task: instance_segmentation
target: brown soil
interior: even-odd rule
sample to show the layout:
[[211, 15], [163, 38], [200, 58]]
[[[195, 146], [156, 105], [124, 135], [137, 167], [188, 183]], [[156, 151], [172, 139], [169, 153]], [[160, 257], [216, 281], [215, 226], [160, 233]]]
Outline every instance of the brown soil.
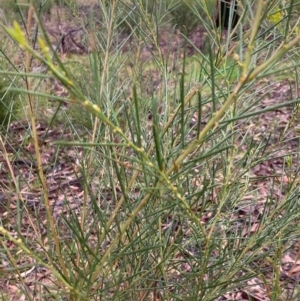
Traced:
[[[285, 189], [293, 179], [294, 169], [288, 170], [285, 166], [284, 154], [292, 153], [293, 166], [298, 166], [298, 158], [297, 153], [299, 148], [298, 129], [287, 126], [293, 117], [300, 122], [299, 112], [295, 114], [293, 106], [264, 113], [246, 125], [250, 129], [255, 141], [260, 141], [270, 135], [269, 144], [266, 151], [270, 153], [270, 159], [256, 165], [251, 171], [253, 189], [259, 192], [256, 196], [256, 206], [243, 206], [236, 211], [238, 221], [252, 214], [252, 231], [255, 232], [260, 222], [262, 211], [272, 189], [274, 198], [279, 202], [285, 195]], [[8, 158], [0, 152], [0, 163], [2, 167], [0, 171], [0, 212], [2, 222], [16, 234], [13, 224], [16, 220], [17, 201], [21, 200], [27, 211], [32, 212], [32, 216], [38, 212], [40, 220], [45, 221], [45, 209], [41, 201], [43, 197], [42, 190], [38, 182], [38, 174], [32, 137], [28, 137], [29, 129], [28, 123], [17, 122], [10, 125], [5, 146]], [[45, 124], [38, 124], [37, 128], [44, 171], [50, 202], [56, 220], [62, 215], [67, 216], [69, 208], [79, 212], [84, 200], [83, 177], [78, 159], [82, 158], [83, 147], [62, 148], [58, 150], [52, 142], [58, 140], [73, 141], [71, 134], [60, 126], [51, 129]], [[89, 46], [85, 40], [87, 28], [83, 26], [66, 21], [54, 26], [52, 19], [45, 24], [53, 42], [57, 43], [64, 35], [64, 40], [61, 46], [61, 52], [85, 54], [89, 52]], [[272, 264], [263, 261], [260, 275], [249, 280], [246, 286], [225, 294], [217, 300], [249, 300], [269, 301], [272, 288]], [[282, 255], [280, 281], [287, 297], [294, 290], [299, 290], [300, 270], [299, 241], [290, 241], [290, 249]], [[286, 80], [279, 82], [269, 82], [261, 85], [273, 87], [269, 95], [265, 95], [259, 106], [263, 108], [291, 99], [296, 94], [296, 83]], [[185, 40], [179, 32], [172, 34], [172, 44], [168, 43], [171, 35], [166, 32], [161, 32], [159, 42], [162, 53], [173, 52], [178, 54], [178, 49], [182, 49]], [[189, 36], [192, 43], [187, 46], [188, 55], [196, 54], [197, 49], [203, 49], [205, 41], [205, 32], [200, 27]], [[8, 279], [1, 279], [0, 286], [8, 295], [9, 300], [19, 300], [18, 290], [16, 285]], [[25, 219], [22, 224], [22, 232], [25, 238], [30, 238], [33, 232], [29, 221]], [[149, 43], [144, 49], [142, 59], [147, 60], [151, 55], [154, 45]], [[235, 143], [243, 151], [246, 147], [242, 142], [242, 137], [245, 132], [246, 124], [240, 124], [241, 139]], [[19, 195], [15, 194], [12, 182], [12, 174], [19, 180]], [[112, 198], [112, 192], [103, 188], [102, 193], [108, 200]], [[47, 271], [41, 271], [36, 282], [47, 278]], [[32, 285], [32, 279], [28, 275], [28, 288]], [[203, 218], [203, 222], [207, 222], [210, 218], [209, 214]], [[281, 134], [285, 131], [287, 131], [283, 142]], [[245, 201], [251, 199], [254, 195], [247, 195]], [[197, 116], [194, 116], [194, 123], [197, 123]], [[282, 174], [283, 166], [286, 173]], [[275, 144], [277, 149], [272, 149]]]

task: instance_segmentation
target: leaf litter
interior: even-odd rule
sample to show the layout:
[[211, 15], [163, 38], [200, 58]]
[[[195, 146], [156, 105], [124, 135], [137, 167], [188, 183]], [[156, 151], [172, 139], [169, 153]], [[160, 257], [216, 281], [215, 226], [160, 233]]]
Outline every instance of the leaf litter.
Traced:
[[[299, 132], [297, 128], [290, 128], [289, 123], [293, 117], [299, 124], [300, 118], [299, 113], [295, 111], [295, 107], [290, 106], [258, 115], [247, 124], [242, 122], [238, 127], [241, 139], [235, 143], [242, 153], [247, 150], [247, 145], [243, 145], [243, 137], [247, 126], [253, 138], [257, 143], [263, 139], [269, 142], [265, 150], [270, 159], [255, 163], [249, 172], [250, 182], [249, 194], [244, 196], [228, 220], [236, 221], [242, 237], [249, 237], [260, 228], [263, 215], [267, 202], [273, 201], [279, 203], [286, 195], [288, 188], [298, 175], [299, 155]], [[0, 197], [0, 211], [2, 223], [14, 236], [18, 237], [15, 227], [17, 223], [17, 210], [25, 207], [29, 215], [23, 214], [21, 236], [33, 242], [36, 229], [32, 228], [32, 220], [39, 221], [41, 234], [46, 241], [46, 230], [43, 226], [46, 222], [45, 210], [42, 199], [43, 195], [38, 178], [34, 149], [31, 139], [28, 135], [28, 123], [17, 122], [10, 125], [8, 138], [5, 145], [14, 174], [18, 181], [21, 203], [17, 195], [12, 192], [12, 181], [4, 154], [0, 152], [0, 182], [1, 186]], [[43, 165], [52, 212], [54, 219], [58, 221], [63, 215], [66, 220], [71, 213], [80, 215], [81, 209], [85, 202], [85, 195], [81, 165], [79, 161], [83, 156], [83, 147], [74, 147], [60, 148], [52, 143], [58, 140], [73, 141], [72, 134], [59, 125], [50, 128], [45, 124], [39, 123], [37, 128]], [[255, 269], [261, 272], [249, 279], [245, 279], [244, 286], [222, 294], [216, 301], [235, 300], [246, 300], [269, 301], [274, 287], [274, 275], [275, 271], [273, 260], [257, 259]], [[288, 301], [291, 297], [300, 296], [300, 253], [299, 236], [289, 241], [277, 265], [283, 299]], [[261, 109], [293, 98], [297, 87], [293, 91], [291, 87], [295, 85], [288, 80], [273, 82], [268, 82], [268, 87], [272, 87], [267, 95], [262, 87], [263, 97], [259, 104]], [[43, 285], [55, 288], [55, 280], [49, 271], [42, 267], [38, 267], [31, 273], [23, 275], [23, 281], [36, 300], [39, 300], [38, 295], [42, 295]], [[180, 274], [193, 272], [193, 268], [187, 259], [190, 256], [198, 256], [196, 248], [189, 245], [187, 240], [185, 245], [175, 257], [181, 265], [169, 271], [169, 276], [172, 283], [180, 282]], [[15, 276], [0, 280], [0, 287], [5, 293], [9, 300], [26, 300], [25, 295], [21, 293]], [[101, 187], [102, 198], [109, 206], [108, 211], [112, 211], [115, 205], [110, 203], [114, 198], [112, 189], [105, 187]], [[34, 264], [31, 259], [21, 255], [17, 266], [29, 266]], [[213, 216], [213, 212], [204, 212], [201, 218], [202, 223], [207, 224]], [[169, 228], [174, 222], [171, 215], [163, 225], [163, 231]], [[5, 258], [1, 258], [0, 271], [9, 266]], [[142, 54], [145, 61], [150, 58], [151, 47]], [[13, 250], [17, 246], [6, 240], [6, 248]], [[160, 45], [167, 54], [168, 42], [161, 41]], [[201, 185], [202, 179], [195, 177], [194, 184]], [[91, 243], [97, 245], [96, 238], [91, 236]], [[290, 154], [291, 163], [287, 163], [286, 154]], [[212, 202], [217, 202], [217, 194], [212, 196]], [[191, 126], [198, 120], [194, 114]], [[117, 188], [116, 195], [121, 196], [121, 190]], [[213, 256], [218, 256], [218, 251], [214, 250]], [[237, 277], [243, 278], [244, 270]], [[38, 291], [36, 283], [42, 283]], [[188, 228], [190, 223], [186, 222], [184, 227]], [[196, 37], [202, 36], [195, 32]], [[295, 202], [299, 199], [295, 195]], [[173, 291], [171, 285], [168, 290]], [[175, 221], [178, 226], [180, 221]]]

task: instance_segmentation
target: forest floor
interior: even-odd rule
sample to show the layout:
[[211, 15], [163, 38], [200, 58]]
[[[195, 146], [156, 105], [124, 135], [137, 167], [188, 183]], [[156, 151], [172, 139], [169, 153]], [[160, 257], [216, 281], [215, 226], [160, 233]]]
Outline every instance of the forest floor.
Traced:
[[[258, 226], [266, 203], [272, 190], [272, 198], [278, 202], [285, 197], [285, 188], [292, 181], [295, 170], [286, 168], [285, 154], [293, 153], [292, 159], [294, 166], [298, 166], [299, 138], [299, 128], [289, 126], [292, 119], [297, 120], [300, 125], [300, 115], [295, 111], [295, 107], [290, 106], [261, 114], [256, 117], [255, 123], [243, 124], [239, 127], [241, 138], [246, 131], [251, 131], [254, 141], [258, 142], [269, 137], [266, 153], [270, 153], [269, 160], [256, 165], [251, 172], [251, 177], [256, 180], [251, 182], [257, 191], [255, 208], [245, 206], [236, 211], [240, 220], [252, 213], [252, 226], [253, 232]], [[42, 191], [38, 184], [37, 167], [35, 163], [35, 152], [29, 126], [27, 121], [20, 120], [11, 124], [7, 132], [7, 138], [5, 142], [5, 148], [9, 157], [14, 176], [20, 180], [19, 195], [13, 194], [11, 189], [12, 185], [7, 166], [7, 158], [2, 151], [0, 155], [0, 205], [0, 214], [3, 226], [13, 229], [18, 217], [17, 210], [17, 203], [20, 196], [25, 201], [27, 210], [34, 212], [40, 212], [40, 220], [46, 219], [44, 208], [40, 201], [42, 197]], [[47, 123], [43, 121], [37, 124], [37, 128], [43, 165], [49, 193], [49, 197], [54, 216], [58, 217], [63, 214], [67, 214], [63, 205], [67, 199], [73, 212], [79, 211], [84, 202], [84, 190], [81, 184], [82, 177], [78, 163], [78, 157], [83, 151], [83, 147], [57, 149], [53, 142], [58, 140], [73, 141], [72, 133], [62, 125], [56, 124], [50, 127]], [[268, 87], [269, 93], [264, 95], [259, 104], [261, 109], [298, 97], [298, 89], [297, 82], [292, 78], [279, 79], [275, 78], [258, 82], [255, 88], [259, 90]], [[282, 255], [280, 280], [287, 289], [285, 293], [287, 297], [291, 294], [288, 290], [300, 290], [300, 243], [296, 241], [291, 244], [289, 251]], [[74, 28], [67, 22], [57, 26], [55, 17], [46, 24], [54, 41], [58, 39], [63, 31], [68, 31], [62, 55], [76, 55], [87, 56], [88, 47], [80, 42], [85, 31], [78, 27]], [[247, 287], [239, 288], [234, 292], [230, 292], [217, 300], [249, 300], [265, 301], [270, 300], [269, 293], [270, 288], [263, 284], [259, 276], [250, 280]], [[170, 53], [170, 47], [175, 54], [184, 42], [178, 33], [170, 35], [167, 30], [161, 34], [159, 45], [162, 54]], [[20, 300], [18, 286], [8, 277], [0, 277], [0, 291], [4, 291], [8, 300]], [[203, 48], [205, 37], [200, 29], [193, 32], [190, 37], [193, 46], [189, 45], [187, 49], [187, 56], [195, 55], [197, 48]], [[273, 278], [271, 263], [265, 262], [261, 274], [267, 279]], [[33, 233], [27, 230], [31, 227], [28, 220], [24, 219], [21, 231], [28, 240]], [[146, 61], [151, 57], [152, 45], [146, 45], [140, 59]], [[53, 89], [52, 93], [61, 96], [63, 91], [63, 87], [59, 86]], [[43, 281], [45, 274], [41, 271], [36, 277], [35, 281]], [[24, 280], [29, 286], [32, 280], [30, 275], [25, 276]], [[107, 199], [111, 192], [106, 191]], [[175, 41], [170, 46], [169, 40]], [[253, 195], [245, 197], [251, 199]], [[287, 171], [283, 175], [282, 170]]]

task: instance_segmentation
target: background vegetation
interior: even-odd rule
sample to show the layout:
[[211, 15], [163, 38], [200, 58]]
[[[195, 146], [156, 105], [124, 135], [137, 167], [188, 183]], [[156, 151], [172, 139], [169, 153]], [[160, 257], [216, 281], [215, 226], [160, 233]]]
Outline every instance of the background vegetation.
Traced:
[[299, 98], [298, 94], [299, 22], [296, 1], [238, 1], [240, 23], [229, 31], [216, 28], [210, 1], [117, 1], [48, 1], [21, 3], [17, 1], [2, 1], [1, 26], [0, 74], [3, 79], [0, 84], [1, 109], [0, 164], [0, 291], [4, 300], [299, 300], [299, 295], [299, 154]]

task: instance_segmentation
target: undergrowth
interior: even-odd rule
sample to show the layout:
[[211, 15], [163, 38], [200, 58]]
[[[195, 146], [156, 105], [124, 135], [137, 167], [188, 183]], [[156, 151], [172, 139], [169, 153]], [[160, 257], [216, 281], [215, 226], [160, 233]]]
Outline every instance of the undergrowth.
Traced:
[[[267, 300], [298, 300], [299, 285], [292, 276], [297, 273], [299, 254], [299, 150], [298, 48], [300, 37], [297, 31], [298, 19], [292, 15], [294, 2], [288, 2], [278, 11], [279, 0], [240, 2], [241, 22], [230, 32], [222, 31], [213, 25], [205, 1], [196, 1], [200, 8], [187, 1], [191, 18], [201, 21], [206, 31], [205, 39], [210, 47], [199, 48], [184, 29], [179, 33], [165, 20], [171, 20], [170, 9], [163, 0], [153, 1], [97, 1], [102, 20], [95, 21], [90, 13], [87, 31], [89, 50], [77, 65], [63, 54], [55, 52], [37, 7], [32, 2], [26, 17], [26, 29], [14, 21], [13, 25], [2, 24], [7, 42], [1, 49], [2, 75], [7, 74], [13, 84], [6, 83], [1, 90], [1, 95], [21, 95], [23, 115], [18, 122], [2, 128], [0, 140], [1, 286], [3, 300], [162, 300], [224, 300], [228, 293], [254, 298], [253, 287]], [[49, 93], [49, 83], [58, 82], [67, 94]], [[12, 48], [23, 54], [23, 65], [14, 64]], [[283, 85], [280, 77], [284, 71], [294, 75]], [[31, 37], [29, 28], [38, 23], [39, 34]], [[245, 19], [251, 20], [251, 28], [242, 26]], [[160, 32], [169, 33], [162, 42]], [[41, 117], [47, 120], [46, 125], [40, 123]], [[279, 19], [268, 18], [277, 14]]]

